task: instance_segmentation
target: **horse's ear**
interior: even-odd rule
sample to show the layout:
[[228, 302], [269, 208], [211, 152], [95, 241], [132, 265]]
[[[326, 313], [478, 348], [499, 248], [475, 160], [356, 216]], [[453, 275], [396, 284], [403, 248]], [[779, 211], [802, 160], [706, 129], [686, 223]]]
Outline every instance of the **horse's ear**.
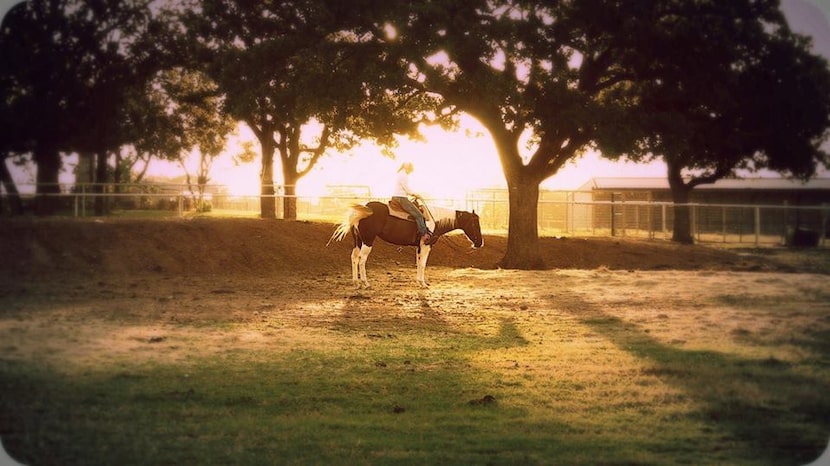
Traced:
[[472, 212], [473, 215], [475, 215], [475, 209], [473, 209]]

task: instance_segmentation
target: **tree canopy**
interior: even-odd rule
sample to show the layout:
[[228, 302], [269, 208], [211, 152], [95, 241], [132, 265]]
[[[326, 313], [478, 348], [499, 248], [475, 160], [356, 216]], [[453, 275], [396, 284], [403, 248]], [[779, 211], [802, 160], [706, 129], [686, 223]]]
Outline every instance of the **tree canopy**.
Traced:
[[[423, 1], [400, 3], [395, 15], [388, 19], [397, 34], [394, 59], [401, 63], [410, 85], [442, 96], [447, 104], [478, 119], [488, 130], [495, 143], [508, 186], [510, 199], [509, 237], [507, 251], [501, 266], [511, 268], [537, 268], [542, 266], [538, 248], [537, 211], [539, 184], [554, 174], [568, 161], [577, 158], [603, 138], [613, 137], [617, 150], [626, 150], [636, 139], [631, 127], [619, 124], [627, 113], [626, 86], [634, 79], [630, 63], [638, 59], [637, 28], [643, 27], [641, 17], [642, 1], [607, 2], [602, 1], [560, 2], [486, 1], [438, 2]], [[529, 134], [533, 145], [527, 149], [521, 143]]]
[[680, 242], [692, 242], [689, 213], [682, 205], [688, 203], [690, 191], [697, 186], [735, 175], [737, 169], [753, 170], [770, 169], [804, 179], [813, 175], [817, 164], [827, 164], [827, 155], [822, 148], [830, 122], [830, 76], [826, 60], [809, 52], [809, 42], [790, 30], [783, 15], [774, 2], [736, 1], [729, 2], [681, 2], [653, 21], [647, 32], [655, 59], [635, 67], [638, 78], [633, 84], [633, 121], [642, 135], [636, 148], [628, 152], [630, 158], [636, 160], [664, 159], [668, 168], [668, 178], [677, 207], [674, 218], [673, 239]]
[[[397, 33], [394, 59], [398, 61], [411, 86], [441, 95], [449, 106], [476, 117], [489, 131], [497, 148], [509, 190], [510, 208], [508, 248], [501, 265], [510, 268], [535, 268], [541, 266], [537, 228], [538, 184], [589, 149], [599, 149], [610, 159], [624, 155], [638, 161], [661, 155], [671, 166], [703, 171], [700, 181], [729, 173], [735, 167], [767, 167], [807, 175], [825, 156], [818, 148], [828, 124], [827, 65], [809, 52], [803, 39], [790, 32], [776, 1], [737, 0], [733, 2], [667, 0], [648, 2], [633, 0], [586, 0], [575, 2], [478, 1], [458, 2], [414, 1], [399, 5], [388, 21]], [[811, 106], [811, 110], [796, 116], [801, 104]], [[521, 147], [524, 136], [530, 136], [531, 147]]]
[[275, 152], [279, 155], [285, 189], [285, 218], [296, 218], [294, 190], [297, 181], [311, 170], [320, 158], [329, 150], [346, 150], [368, 137], [384, 144], [394, 144], [394, 134], [413, 134], [417, 132], [418, 113], [434, 102], [428, 96], [400, 89], [389, 82], [390, 76], [376, 57], [383, 52], [377, 42], [367, 40], [367, 29], [372, 26], [360, 12], [365, 11], [358, 5], [336, 1], [300, 1], [263, 5], [233, 0], [206, 0], [183, 18], [189, 34], [184, 38], [193, 51], [194, 63], [214, 80], [225, 97], [225, 111], [247, 124], [260, 142], [262, 155], [261, 188], [261, 216], [275, 217], [273, 159]]
[[[32, 0], [14, 6], [4, 20], [0, 45], [5, 67], [0, 72], [6, 103], [2, 110], [4, 120], [12, 120], [12, 137], [3, 140], [3, 153], [32, 153], [37, 169], [38, 193], [58, 193], [58, 175], [62, 164], [61, 152], [105, 153], [115, 150], [125, 142], [125, 111], [127, 91], [147, 76], [152, 62], [134, 53], [138, 40], [147, 29], [151, 16], [149, 2], [144, 0], [84, 2], [71, 0], [50, 1]], [[45, 197], [39, 203], [39, 209], [51, 211], [51, 198]]]
[[[82, 2], [78, 0], [33, 0], [12, 10], [0, 33], [0, 48], [9, 65], [0, 72], [5, 101], [0, 119], [15, 131], [0, 138], [1, 154], [32, 152], [40, 182], [56, 182], [61, 150], [107, 154], [126, 144], [158, 154], [184, 141], [163, 128], [192, 128], [215, 124], [214, 130], [190, 135], [206, 145], [216, 141], [228, 118], [246, 123], [258, 138], [261, 149], [261, 216], [275, 217], [274, 154], [278, 154], [286, 189], [285, 218], [295, 218], [294, 185], [330, 150], [344, 151], [366, 138], [391, 146], [399, 134], [415, 136], [421, 122], [451, 123], [463, 111], [481, 122], [493, 139], [509, 190], [509, 235], [503, 268], [536, 268], [542, 266], [538, 248], [537, 211], [540, 183], [589, 150], [598, 149], [608, 158], [625, 156], [633, 160], [665, 159], [678, 203], [693, 186], [732, 174], [736, 168], [768, 168], [806, 179], [828, 156], [821, 148], [830, 120], [830, 75], [826, 61], [809, 52], [809, 41], [789, 30], [776, 0], [653, 0], [517, 0], [381, 1], [301, 0], [259, 3], [242, 0], [200, 0], [158, 8], [148, 0]], [[181, 92], [178, 105], [154, 95], [161, 70], [179, 70], [179, 84], [190, 81], [198, 92]], [[171, 105], [184, 111], [171, 120]], [[203, 87], [189, 78], [205, 78]]]

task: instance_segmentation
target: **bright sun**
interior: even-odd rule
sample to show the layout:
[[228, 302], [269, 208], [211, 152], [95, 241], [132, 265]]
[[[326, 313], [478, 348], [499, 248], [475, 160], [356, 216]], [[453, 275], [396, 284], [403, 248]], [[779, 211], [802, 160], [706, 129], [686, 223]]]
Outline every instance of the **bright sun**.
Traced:
[[[394, 149], [395, 159], [384, 156], [379, 147], [369, 144], [358, 147], [347, 153], [326, 156], [298, 183], [297, 195], [307, 197], [320, 197], [332, 194], [332, 187], [348, 187], [350, 192], [375, 198], [381, 198], [390, 196], [396, 171], [402, 162], [411, 161], [415, 167], [411, 180], [412, 188], [436, 202], [462, 200], [472, 191], [484, 188], [504, 188], [506, 184], [495, 146], [487, 131], [474, 118], [463, 116], [459, 131], [447, 132], [438, 127], [422, 127], [425, 141], [419, 143], [401, 138], [399, 147]], [[639, 164], [615, 162], [604, 159], [597, 153], [590, 153], [562, 167], [557, 174], [542, 183], [542, 189], [563, 190], [576, 190], [594, 177], [664, 177], [666, 172], [664, 163]], [[211, 184], [225, 185], [231, 194], [239, 196], [256, 196], [260, 193], [259, 175], [261, 167], [259, 157], [249, 163], [234, 163], [233, 156], [241, 152], [241, 141], [251, 141], [258, 152], [259, 144], [248, 128], [241, 124], [237, 134], [229, 140], [227, 151], [217, 159], [211, 172]], [[277, 184], [283, 183], [279, 161], [275, 160], [274, 177]], [[168, 174], [180, 168], [169, 168]]]
[[[424, 127], [422, 131], [426, 142], [416, 142], [403, 139], [394, 151], [395, 159], [384, 156], [379, 147], [369, 144], [358, 147], [346, 154], [339, 154], [322, 158], [315, 168], [298, 183], [297, 191], [300, 196], [318, 197], [330, 194], [330, 186], [352, 187], [353, 192], [366, 192], [368, 197], [385, 197], [390, 194], [396, 171], [402, 162], [411, 161], [416, 166], [411, 179], [412, 187], [427, 197], [435, 199], [463, 199], [467, 192], [481, 187], [504, 185], [504, 180], [492, 142], [486, 132], [472, 118], [463, 119], [461, 128], [458, 132], [450, 133], [436, 127]], [[252, 196], [259, 194], [259, 161], [243, 164], [233, 164], [232, 155], [240, 151], [240, 141], [254, 138], [245, 130], [241, 129], [239, 135], [231, 140], [226, 155], [217, 160], [212, 171], [212, 182], [226, 186], [232, 195]], [[275, 182], [281, 183], [279, 162], [275, 161]]]

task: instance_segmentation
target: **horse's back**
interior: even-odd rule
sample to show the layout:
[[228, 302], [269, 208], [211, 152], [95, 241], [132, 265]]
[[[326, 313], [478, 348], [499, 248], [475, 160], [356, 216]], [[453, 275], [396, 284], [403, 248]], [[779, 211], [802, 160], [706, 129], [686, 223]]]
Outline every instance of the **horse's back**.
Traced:
[[370, 201], [365, 205], [374, 212], [374, 216], [379, 214], [384, 215], [388, 215], [389, 209], [388, 204], [376, 201]]
[[417, 228], [414, 221], [401, 219], [395, 216], [390, 214], [389, 206], [385, 203], [376, 201], [371, 201], [365, 205], [373, 211], [373, 215], [362, 220], [358, 228], [362, 241], [371, 246], [377, 236], [390, 244], [418, 246]]

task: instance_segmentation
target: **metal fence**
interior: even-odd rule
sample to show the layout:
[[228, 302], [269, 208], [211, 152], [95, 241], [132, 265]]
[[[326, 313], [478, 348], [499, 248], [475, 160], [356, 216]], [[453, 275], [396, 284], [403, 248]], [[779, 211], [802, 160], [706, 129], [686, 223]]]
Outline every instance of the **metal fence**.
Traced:
[[[59, 215], [82, 217], [92, 216], [102, 209], [108, 215], [137, 216], [185, 216], [197, 211], [214, 215], [241, 216], [259, 216], [261, 196], [236, 196], [228, 193], [220, 186], [209, 186], [198, 206], [192, 191], [181, 185], [136, 184], [114, 186], [70, 185], [53, 194]], [[541, 236], [601, 236], [667, 239], [671, 237], [676, 207], [673, 203], [638, 201], [594, 201], [590, 192], [570, 191], [542, 191], [538, 207], [538, 227]], [[830, 205], [812, 206], [712, 204], [687, 204], [690, 211], [691, 231], [697, 242], [747, 243], [754, 244], [790, 244], [800, 235], [812, 236], [815, 242], [825, 246], [830, 217]], [[297, 219], [330, 222], [340, 222], [352, 204], [384, 199], [374, 198], [366, 186], [332, 187], [326, 196], [296, 196]], [[488, 190], [472, 193], [464, 199], [429, 199], [428, 204], [462, 210], [475, 211], [480, 215], [482, 229], [489, 233], [502, 234], [508, 232], [509, 207], [506, 190]], [[276, 216], [283, 219], [284, 186], [275, 186]], [[9, 195], [0, 193], [4, 215], [8, 215]], [[21, 194], [23, 204], [34, 202], [34, 194]]]

